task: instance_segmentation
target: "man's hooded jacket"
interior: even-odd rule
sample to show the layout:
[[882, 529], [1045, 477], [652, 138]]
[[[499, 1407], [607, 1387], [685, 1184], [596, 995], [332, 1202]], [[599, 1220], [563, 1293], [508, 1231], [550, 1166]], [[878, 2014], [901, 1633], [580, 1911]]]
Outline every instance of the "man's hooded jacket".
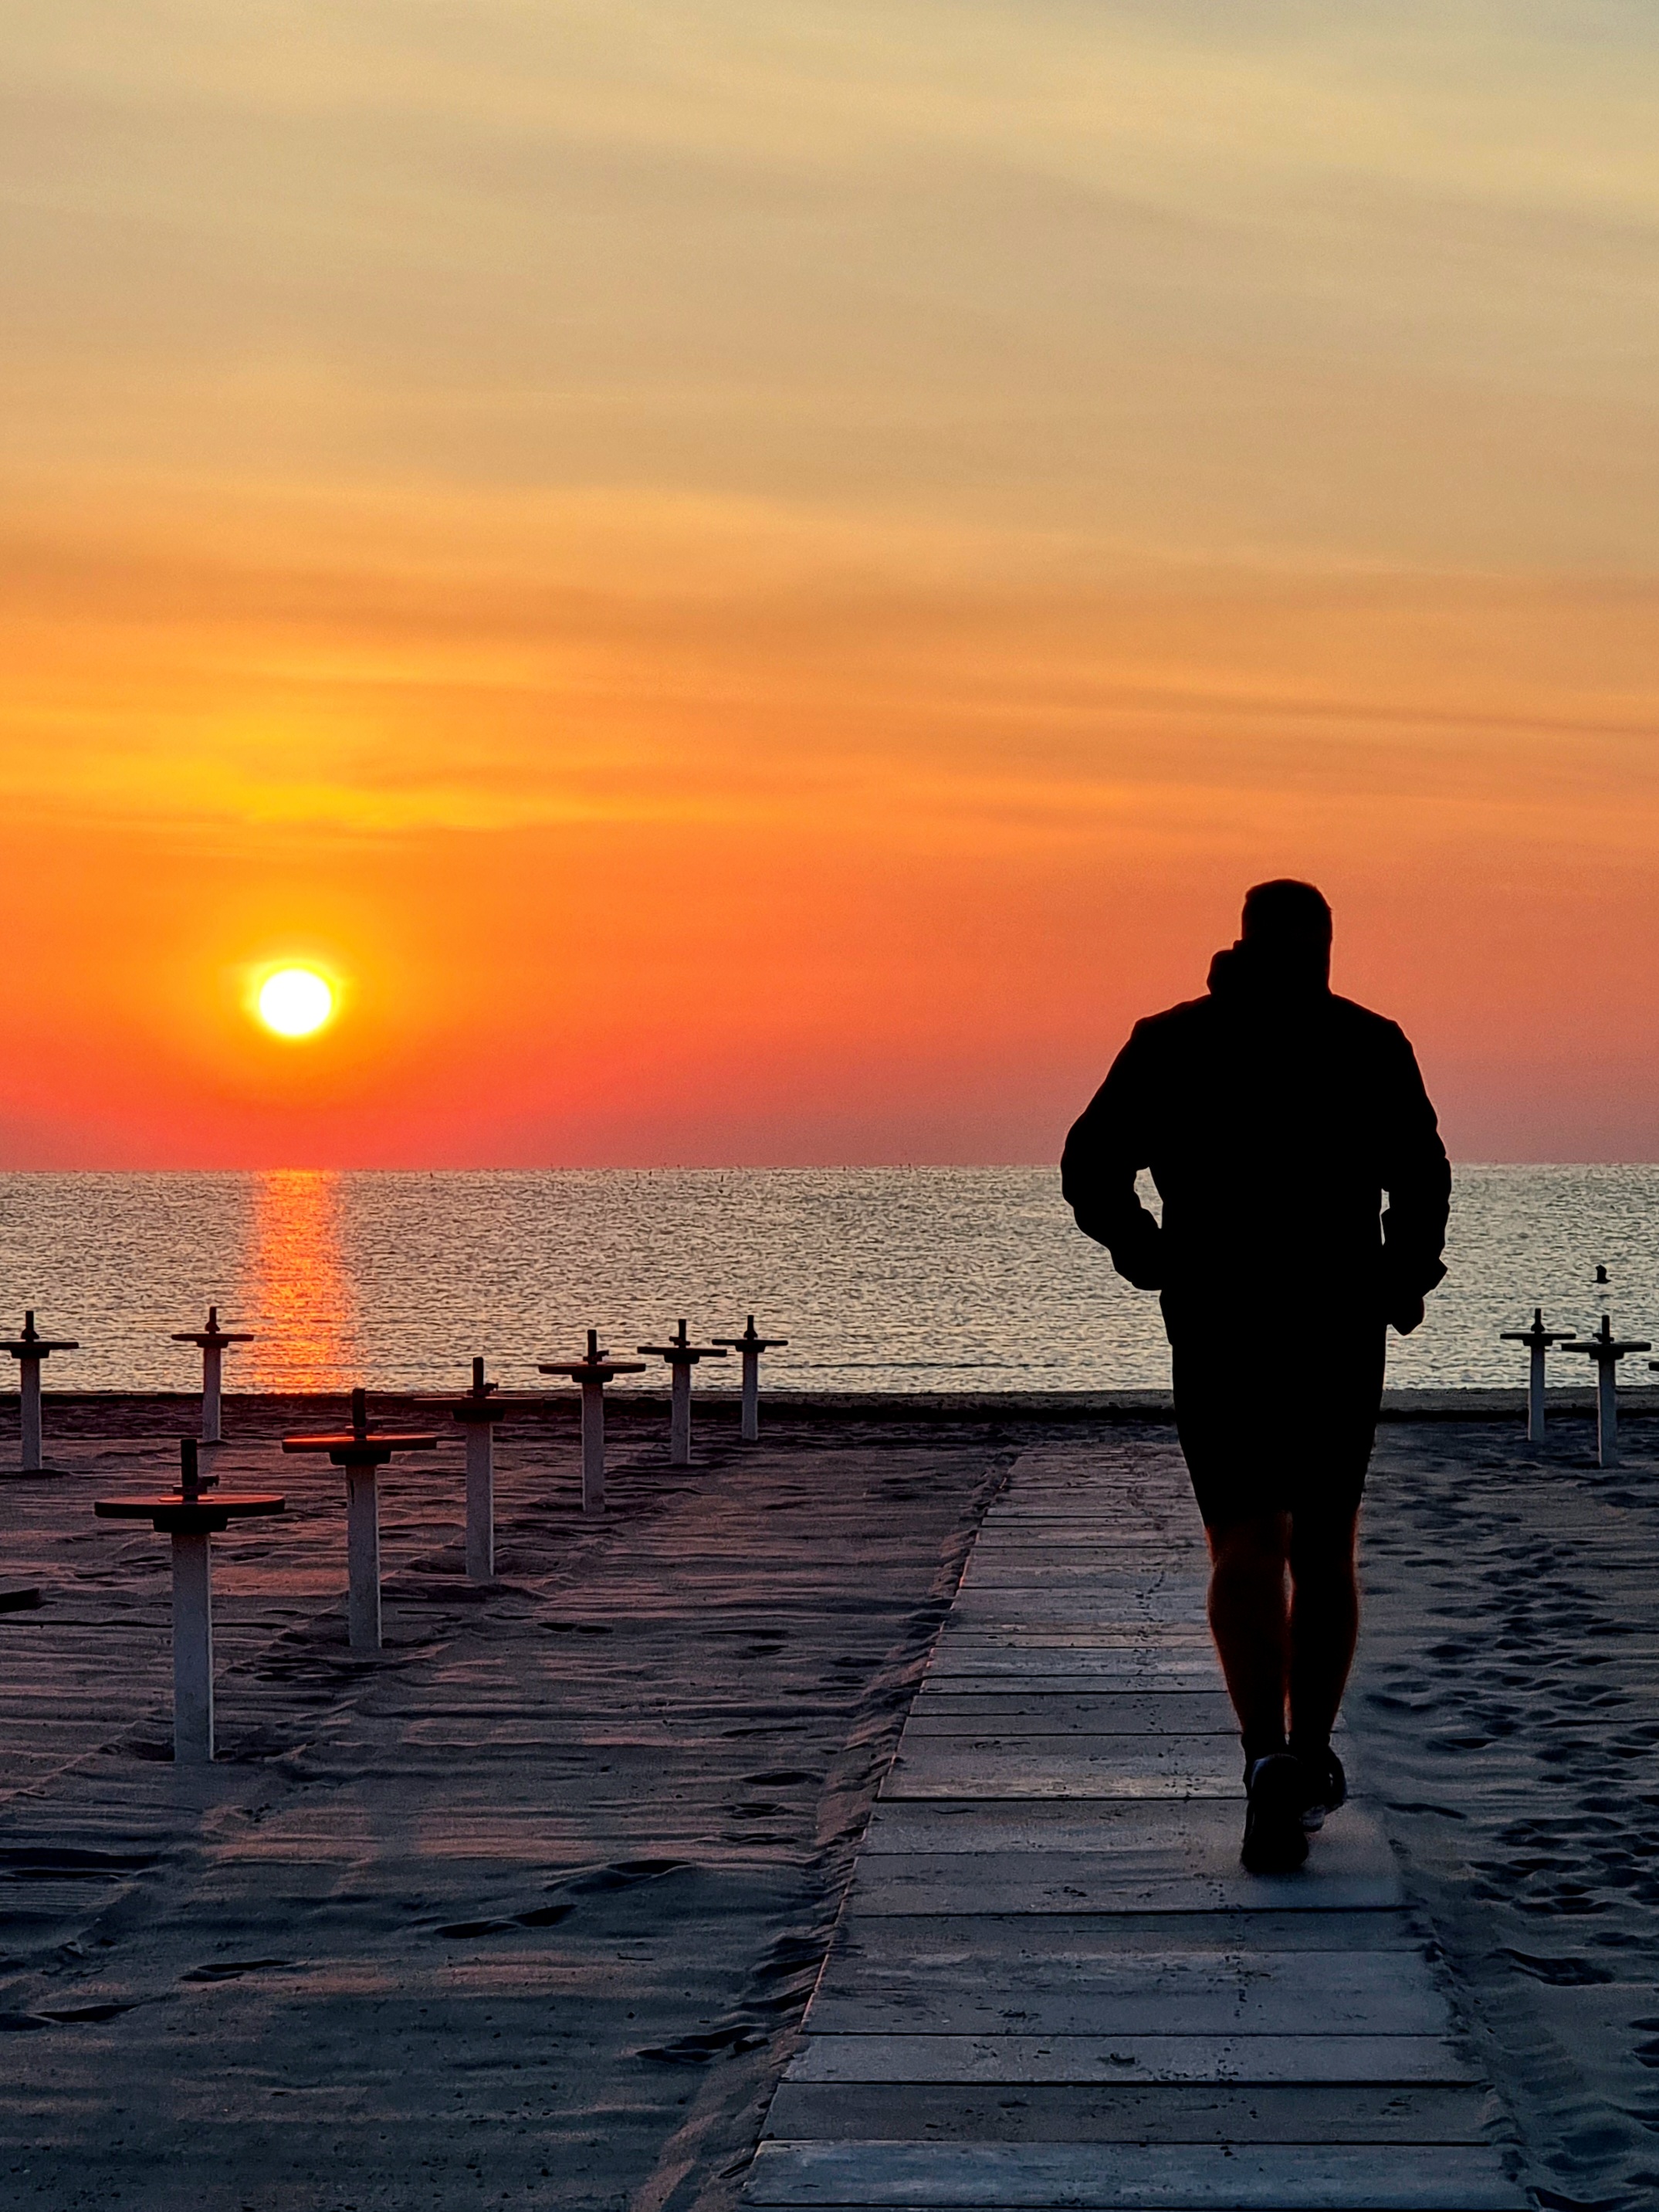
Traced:
[[[1172, 1335], [1186, 1324], [1294, 1324], [1298, 1315], [1413, 1326], [1423, 1295], [1442, 1279], [1450, 1170], [1413, 1053], [1401, 1029], [1247, 940], [1214, 957], [1206, 995], [1138, 1022], [1096, 1097], [1069, 1133], [1062, 1163], [1062, 1188], [1082, 1230], [1108, 1248], [1118, 1271], [1139, 1287], [1160, 1290]], [[1138, 1198], [1134, 1180], [1148, 1167], [1164, 1204], [1162, 1227]]]

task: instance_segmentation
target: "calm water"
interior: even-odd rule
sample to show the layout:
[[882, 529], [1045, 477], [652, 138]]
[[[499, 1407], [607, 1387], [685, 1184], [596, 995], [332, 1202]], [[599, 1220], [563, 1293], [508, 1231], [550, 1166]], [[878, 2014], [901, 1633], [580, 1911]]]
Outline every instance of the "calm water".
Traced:
[[[449, 1388], [476, 1351], [510, 1384], [534, 1383], [536, 1360], [573, 1356], [590, 1323], [615, 1350], [655, 1340], [684, 1314], [696, 1334], [732, 1334], [752, 1310], [763, 1328], [793, 1340], [765, 1370], [778, 1386], [925, 1390], [1161, 1387], [1169, 1373], [1155, 1300], [1132, 1291], [1073, 1226], [1049, 1170], [897, 1170], [411, 1174], [16, 1175], [0, 1176], [0, 1317], [12, 1328], [32, 1304], [45, 1332], [82, 1340], [82, 1351], [52, 1360], [46, 1378], [56, 1388], [196, 1388], [198, 1355], [167, 1340], [216, 1301], [222, 1322], [258, 1333], [227, 1365], [230, 1389]], [[1448, 1279], [1422, 1330], [1391, 1352], [1396, 1384], [1519, 1383], [1523, 1355], [1498, 1340], [1541, 1301], [1552, 1322], [1593, 1328], [1601, 1310], [1594, 1266], [1608, 1265], [1615, 1325], [1659, 1338], [1659, 1166], [1467, 1167], [1457, 1173]], [[1262, 1357], [1289, 1365], [1295, 1353], [1267, 1332]], [[1578, 1361], [1559, 1361], [1560, 1380], [1579, 1381]]]

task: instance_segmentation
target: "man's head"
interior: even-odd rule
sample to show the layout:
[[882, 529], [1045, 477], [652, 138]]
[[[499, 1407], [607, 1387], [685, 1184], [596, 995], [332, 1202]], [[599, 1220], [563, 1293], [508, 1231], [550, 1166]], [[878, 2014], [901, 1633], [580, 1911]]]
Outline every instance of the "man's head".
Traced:
[[1328, 979], [1333, 917], [1328, 902], [1314, 885], [1294, 879], [1276, 879], [1253, 886], [1246, 895], [1243, 910], [1241, 943], [1249, 949], [1253, 962], [1290, 981], [1327, 983]]

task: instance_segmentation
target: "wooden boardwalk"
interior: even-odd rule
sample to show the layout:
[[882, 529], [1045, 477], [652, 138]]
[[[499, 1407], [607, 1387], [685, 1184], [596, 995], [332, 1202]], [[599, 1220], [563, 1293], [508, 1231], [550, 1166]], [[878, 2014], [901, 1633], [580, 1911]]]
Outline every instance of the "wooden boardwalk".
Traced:
[[841, 1926], [746, 2186], [751, 2212], [790, 2208], [1344, 2208], [1443, 2212], [1526, 2205], [1493, 2142], [1493, 2100], [1455, 2038], [1446, 1999], [1364, 1792], [1331, 1821], [1304, 1872], [1264, 1881], [1239, 1869], [1242, 1798], [1238, 1744], [1204, 1626], [1202, 1541], [1176, 1452], [1140, 1441], [1088, 1449], [1059, 1443], [1027, 1452], [984, 1525], [870, 1826]]

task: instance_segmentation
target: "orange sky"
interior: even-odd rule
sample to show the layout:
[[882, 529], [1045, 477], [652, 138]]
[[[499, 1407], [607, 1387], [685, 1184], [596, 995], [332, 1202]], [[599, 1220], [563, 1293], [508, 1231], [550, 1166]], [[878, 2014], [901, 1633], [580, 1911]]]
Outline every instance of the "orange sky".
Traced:
[[[908, 6], [394, 4], [372, 10], [24, 0], [4, 30], [7, 356], [0, 374], [0, 888], [7, 941], [0, 1166], [1043, 1160], [1136, 1013], [1197, 989], [1251, 879], [1311, 874], [1338, 908], [1337, 982], [1406, 1021], [1462, 1158], [1659, 1158], [1659, 493], [1657, 31], [1636, 4], [1302, 7], [981, 0]], [[250, 966], [313, 957], [345, 979], [340, 1020], [303, 1047], [262, 1037], [242, 1006]]]

